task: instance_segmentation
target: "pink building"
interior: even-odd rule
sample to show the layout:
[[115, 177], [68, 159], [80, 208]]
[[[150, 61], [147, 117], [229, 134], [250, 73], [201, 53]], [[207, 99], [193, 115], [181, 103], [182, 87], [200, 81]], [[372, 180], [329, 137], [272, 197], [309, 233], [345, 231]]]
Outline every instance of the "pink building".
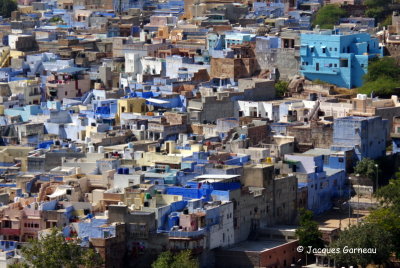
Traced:
[[56, 99], [61, 100], [65, 98], [73, 98], [82, 96], [86, 92], [90, 90], [90, 79], [89, 74], [85, 73], [85, 68], [70, 67], [52, 74], [48, 77], [46, 85], [47, 91], [47, 96], [52, 97]]

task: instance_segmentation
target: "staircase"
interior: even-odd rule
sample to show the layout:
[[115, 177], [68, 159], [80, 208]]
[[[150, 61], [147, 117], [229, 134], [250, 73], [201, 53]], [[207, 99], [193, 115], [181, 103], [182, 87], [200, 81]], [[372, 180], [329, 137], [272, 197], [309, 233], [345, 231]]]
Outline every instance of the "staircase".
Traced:
[[318, 113], [320, 105], [320, 101], [318, 100], [317, 100], [315, 105], [307, 117], [309, 122], [310, 121], [315, 120], [317, 115], [318, 115]]
[[10, 54], [10, 50], [7, 46], [6, 49], [5, 47], [1, 53], [0, 60], [0, 68], [8, 67], [10, 64], [11, 57]]

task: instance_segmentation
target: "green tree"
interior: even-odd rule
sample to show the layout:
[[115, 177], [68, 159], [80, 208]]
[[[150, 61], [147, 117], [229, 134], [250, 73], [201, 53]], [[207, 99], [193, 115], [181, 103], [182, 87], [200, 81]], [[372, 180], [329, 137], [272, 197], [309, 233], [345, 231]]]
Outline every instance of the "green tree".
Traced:
[[0, 3], [0, 15], [4, 17], [10, 17], [12, 12], [16, 10], [17, 10], [18, 7], [16, 2], [13, 0], [1, 0]]
[[288, 90], [288, 87], [289, 83], [285, 81], [280, 80], [275, 83], [276, 95], [279, 97], [283, 97]]
[[359, 89], [359, 93], [367, 94], [371, 94], [372, 92], [376, 95], [384, 97], [389, 96], [396, 94], [400, 85], [400, 69], [397, 65], [395, 59], [387, 57], [382, 57], [384, 58], [377, 59], [371, 62], [368, 66], [368, 71], [364, 77], [365, 84]]
[[58, 229], [53, 229], [50, 234], [44, 236], [39, 239], [34, 239], [29, 242], [29, 244], [21, 249], [22, 254], [24, 261], [22, 265], [27, 265], [39, 268], [44, 268], [48, 267], [57, 268], [76, 268], [81, 266], [88, 267], [98, 267], [102, 262], [100, 255], [96, 253], [93, 249], [82, 248], [77, 241], [66, 241]]
[[[340, 249], [340, 251], [329, 255], [335, 260], [337, 265], [349, 266], [352, 265], [356, 267], [359, 265], [362, 267], [366, 267], [367, 265], [372, 263], [377, 264], [382, 264], [389, 260], [393, 247], [390, 242], [391, 240], [390, 233], [384, 230], [380, 225], [368, 223], [354, 225], [340, 233], [339, 238], [330, 245], [330, 248]], [[371, 252], [346, 252], [346, 249], [359, 249], [357, 248], [366, 249], [375, 249], [377, 253]]]
[[389, 5], [391, 2], [391, 0], [365, 0], [364, 4], [367, 8], [365, 13], [367, 17], [375, 18], [376, 22], [379, 22], [385, 19], [387, 15], [391, 13], [391, 11], [389, 7]]
[[319, 231], [317, 222], [313, 220], [313, 214], [310, 210], [302, 209], [300, 211], [300, 218], [299, 227], [296, 231], [296, 236], [298, 237], [299, 241], [299, 245], [304, 246], [302, 247], [306, 248], [310, 246], [313, 248], [323, 248], [324, 244], [322, 238], [322, 233]]
[[363, 158], [362, 160], [358, 162], [354, 168], [354, 173], [359, 174], [366, 177], [370, 178], [373, 182], [375, 182], [377, 169], [376, 164], [377, 164], [374, 160], [367, 158]]
[[400, 85], [400, 83], [392, 78], [385, 76], [381, 76], [383, 77], [380, 77], [374, 81], [365, 83], [362, 87], [358, 89], [358, 92], [364, 94], [370, 95], [372, 92], [374, 96], [386, 97], [390, 97], [391, 95], [395, 95], [399, 92], [398, 88]]
[[197, 260], [193, 258], [192, 257], [191, 252], [190, 250], [186, 250], [175, 254], [169, 251], [163, 252], [160, 254], [156, 261], [152, 264], [152, 268], [179, 268], [183, 267], [188, 268], [198, 268], [199, 264]]
[[335, 25], [339, 22], [340, 18], [347, 16], [347, 14], [345, 10], [341, 8], [340, 9], [340, 5], [328, 4], [319, 9], [316, 15], [315, 19], [313, 23], [313, 26], [319, 25], [321, 29], [333, 29], [334, 25]]
[[49, 22], [54, 23], [63, 23], [63, 19], [61, 17], [55, 16], [51, 18], [50, 17]]
[[[380, 226], [386, 232], [390, 234], [390, 242], [393, 246], [394, 251], [399, 258], [400, 254], [400, 239], [398, 239], [400, 236], [400, 215], [397, 211], [387, 207], [383, 207], [374, 210], [366, 219], [366, 222]], [[400, 192], [397, 193], [400, 195]]]
[[400, 174], [398, 171], [396, 174], [397, 179], [390, 180], [389, 184], [380, 188], [377, 192], [376, 195], [380, 202], [380, 207], [371, 212], [371, 213], [366, 219], [366, 221], [380, 226], [387, 232], [391, 234], [391, 242], [393, 245], [394, 249], [393, 249], [397, 256], [400, 257], [400, 196]]
[[[378, 189], [376, 196], [379, 198], [383, 207], [389, 208], [398, 213], [400, 218], [400, 178], [390, 180], [389, 184], [385, 186]], [[400, 175], [397, 171], [396, 176]]]
[[380, 78], [381, 77], [389, 77], [395, 80], [395, 81], [399, 81], [400, 79], [400, 69], [396, 63], [396, 59], [389, 57], [382, 57], [384, 58], [379, 58], [369, 63], [368, 67], [368, 71], [366, 75], [364, 77], [364, 81], [367, 82], [372, 82]]

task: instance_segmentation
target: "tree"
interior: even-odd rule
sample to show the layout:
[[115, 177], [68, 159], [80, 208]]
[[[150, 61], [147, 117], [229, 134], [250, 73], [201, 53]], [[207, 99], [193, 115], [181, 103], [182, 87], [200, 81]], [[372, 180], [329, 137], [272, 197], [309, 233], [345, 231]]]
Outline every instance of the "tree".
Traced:
[[391, 13], [391, 11], [389, 7], [389, 5], [393, 1], [389, 0], [365, 0], [364, 4], [367, 8], [366, 12], [365, 13], [367, 17], [375, 18], [376, 22], [379, 22], [385, 19], [387, 15]]
[[340, 18], [345, 17], [347, 14], [345, 10], [341, 9], [339, 5], [329, 4], [328, 4], [319, 9], [316, 15], [315, 19], [313, 23], [314, 27], [317, 25], [319, 25], [321, 29], [333, 29], [334, 25], [335, 25], [339, 22]]
[[[378, 190], [376, 196], [380, 199], [382, 207], [390, 208], [395, 211], [400, 215], [400, 178], [390, 180], [389, 184], [383, 187], [382, 187]], [[396, 175], [397, 177], [400, 175], [397, 171]]]
[[56, 229], [52, 229], [51, 233], [42, 237], [39, 239], [34, 239], [29, 242], [29, 244], [21, 249], [23, 259], [25, 264], [39, 268], [53, 267], [54, 268], [62, 268], [66, 267], [71, 268], [76, 268], [80, 266], [89, 267], [98, 267], [102, 262], [100, 255], [96, 253], [93, 249], [87, 249], [80, 246], [77, 241], [66, 241], [61, 232]]
[[400, 80], [400, 70], [394, 58], [387, 57], [383, 57], [383, 58], [376, 59], [371, 62], [368, 66], [368, 71], [366, 75], [364, 77], [364, 81], [367, 82], [372, 82], [380, 78], [381, 77], [390, 77], [394, 79], [396, 81]]
[[307, 248], [310, 246], [313, 248], [323, 248], [324, 244], [322, 240], [322, 234], [319, 230], [318, 227], [318, 223], [313, 220], [313, 213], [310, 211], [305, 209], [301, 209], [300, 212], [300, 225], [298, 229], [296, 230], [296, 234], [299, 239], [299, 245], [304, 246], [302, 247]]
[[[348, 266], [352, 265], [356, 267], [359, 265], [362, 267], [366, 267], [367, 265], [372, 263], [377, 264], [383, 264], [390, 258], [393, 247], [392, 247], [390, 234], [379, 225], [370, 223], [364, 223], [362, 224], [354, 225], [340, 233], [339, 238], [330, 245], [330, 248], [339, 249], [339, 251], [334, 253], [330, 253], [331, 257], [335, 260], [336, 264], [340, 266]], [[350, 249], [369, 249], [376, 250], [376, 252], [371, 251], [363, 252], [353, 251], [355, 252], [349, 252]]]
[[377, 192], [376, 196], [379, 198], [381, 206], [373, 211], [371, 213], [367, 218], [367, 222], [373, 223], [382, 227], [386, 232], [390, 233], [392, 239], [391, 242], [394, 248], [393, 249], [397, 256], [400, 257], [400, 238], [399, 240], [400, 234], [400, 175], [398, 171], [396, 174], [397, 179], [391, 180], [388, 185], [381, 187]]
[[400, 239], [398, 239], [400, 236], [400, 214], [396, 211], [390, 208], [386, 207], [387, 208], [379, 208], [372, 211], [370, 215], [366, 218], [366, 222], [374, 224], [380, 226], [386, 232], [390, 234], [390, 242], [393, 246], [393, 249], [397, 256], [400, 257]]
[[161, 253], [157, 259], [152, 265], [152, 268], [179, 268], [183, 267], [188, 268], [198, 268], [199, 264], [197, 260], [193, 258], [192, 259], [191, 251], [189, 250], [185, 250], [175, 254], [170, 251], [166, 251]]
[[380, 77], [374, 81], [365, 83], [358, 91], [359, 93], [364, 94], [370, 95], [373, 93], [374, 96], [387, 97], [398, 94], [399, 90], [397, 89], [400, 85], [400, 83], [392, 78], [385, 76], [381, 76], [383, 77]]
[[55, 16], [49, 19], [50, 24], [51, 23], [63, 23], [63, 19], [62, 18], [58, 16]]
[[354, 169], [354, 173], [359, 174], [363, 176], [367, 177], [374, 181], [375, 181], [377, 172], [376, 162], [374, 160], [367, 158], [363, 158], [362, 160], [358, 162]]
[[16, 2], [13, 0], [1, 0], [0, 3], [0, 15], [4, 17], [10, 17], [12, 12], [16, 10], [17, 10], [18, 7]]
[[275, 83], [276, 95], [279, 97], [283, 97], [288, 90], [288, 87], [289, 83], [285, 81], [280, 80]]
[[397, 93], [397, 89], [400, 85], [400, 70], [397, 65], [395, 59], [387, 57], [382, 57], [384, 58], [377, 59], [371, 62], [368, 66], [368, 71], [364, 77], [365, 84], [359, 89], [359, 92], [365, 94], [371, 94], [372, 92], [376, 95], [385, 97], [386, 96], [390, 96]]

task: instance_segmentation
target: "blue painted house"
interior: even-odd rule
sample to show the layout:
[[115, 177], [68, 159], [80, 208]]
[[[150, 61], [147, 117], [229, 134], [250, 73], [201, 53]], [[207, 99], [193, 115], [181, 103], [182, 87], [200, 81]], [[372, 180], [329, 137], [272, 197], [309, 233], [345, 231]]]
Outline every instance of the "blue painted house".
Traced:
[[345, 194], [345, 189], [346, 171], [343, 169], [335, 169], [324, 166], [324, 162], [325, 158], [324, 155], [312, 154], [308, 154], [307, 152], [303, 154], [285, 155], [285, 159], [284, 162], [290, 165], [294, 165], [296, 174], [298, 178], [298, 183], [300, 188], [305, 187], [307, 188], [307, 208], [317, 214], [323, 213], [323, 212], [328, 210], [332, 207], [334, 199]]
[[371, 117], [364, 117], [350, 116], [348, 117], [338, 118], [334, 120], [333, 144], [330, 149], [337, 151], [346, 151], [354, 149], [357, 160], [360, 160], [364, 158], [368, 158], [375, 159], [386, 155], [386, 144], [388, 132], [388, 120], [382, 118], [377, 116]]
[[301, 34], [300, 63], [300, 71], [303, 76], [310, 80], [319, 80], [336, 85], [340, 87], [349, 88], [359, 87], [363, 85], [363, 77], [367, 71], [369, 61], [374, 58], [383, 56], [383, 49], [379, 46], [379, 42], [377, 38], [372, 38], [368, 33], [346, 34], [342, 34], [336, 30], [328, 30], [319, 32], [305, 33]]

